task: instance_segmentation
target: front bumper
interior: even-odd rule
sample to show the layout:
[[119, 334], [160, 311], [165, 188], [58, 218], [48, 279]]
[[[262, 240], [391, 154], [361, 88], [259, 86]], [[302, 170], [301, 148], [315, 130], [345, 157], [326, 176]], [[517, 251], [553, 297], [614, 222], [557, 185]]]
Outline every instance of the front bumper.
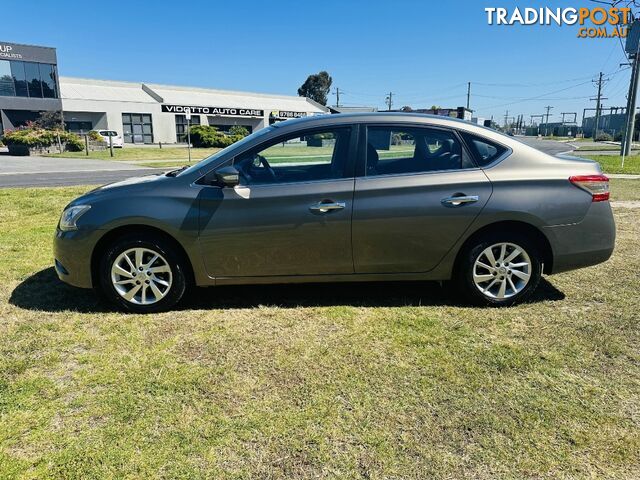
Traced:
[[92, 288], [91, 259], [92, 253], [99, 237], [99, 233], [95, 231], [85, 230], [62, 231], [57, 227], [54, 237], [53, 252], [54, 250], [54, 267], [59, 278], [66, 283], [77, 287], [86, 288]]
[[609, 259], [613, 251], [615, 243], [615, 223], [609, 202], [593, 202], [589, 208], [586, 215], [580, 222], [573, 224], [544, 227], [544, 231], [551, 244], [553, 255], [552, 273], [558, 273], [601, 263]]

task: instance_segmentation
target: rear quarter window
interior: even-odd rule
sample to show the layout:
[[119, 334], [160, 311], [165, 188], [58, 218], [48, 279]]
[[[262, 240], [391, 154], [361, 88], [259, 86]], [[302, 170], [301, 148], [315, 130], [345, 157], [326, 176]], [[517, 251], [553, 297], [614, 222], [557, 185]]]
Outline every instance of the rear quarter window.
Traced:
[[471, 152], [477, 165], [481, 167], [489, 165], [502, 156], [507, 150], [507, 148], [484, 138], [465, 132], [460, 132]]

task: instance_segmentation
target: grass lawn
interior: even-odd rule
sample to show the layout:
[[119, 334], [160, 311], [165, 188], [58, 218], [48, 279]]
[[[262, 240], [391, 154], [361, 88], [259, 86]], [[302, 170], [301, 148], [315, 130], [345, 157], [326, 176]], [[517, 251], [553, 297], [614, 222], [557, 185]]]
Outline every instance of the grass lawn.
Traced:
[[599, 266], [550, 277], [530, 304], [508, 309], [475, 309], [459, 304], [438, 285], [418, 283], [404, 284], [232, 287], [204, 290], [177, 312], [145, 316], [119, 314], [98, 303], [91, 292], [67, 287], [56, 280], [51, 264], [51, 236], [62, 206], [89, 187], [0, 190], [0, 388], [0, 478], [285, 478], [574, 478], [595, 477], [636, 478], [640, 476], [640, 295], [640, 257], [636, 243], [640, 233], [640, 210], [617, 209], [618, 241], [613, 259]]
[[640, 174], [640, 155], [634, 155], [625, 157], [625, 164], [623, 169], [621, 166], [621, 157], [612, 155], [588, 155], [583, 157], [597, 161], [605, 173], [615, 173], [636, 174]]
[[[80, 158], [122, 161], [167, 160], [173, 160], [187, 162], [188, 158], [188, 149], [183, 147], [174, 147], [166, 146], [162, 148], [144, 147], [127, 147], [114, 149], [114, 157], [111, 157], [109, 149], [98, 151], [90, 151], [88, 157], [84, 152], [65, 152], [62, 154], [49, 154], [43, 155], [49, 157]], [[211, 155], [221, 150], [220, 148], [192, 149], [192, 160], [198, 161]]]
[[[575, 150], [578, 151], [620, 151], [620, 146], [612, 145], [597, 145], [595, 146], [580, 146]], [[636, 151], [640, 150], [638, 147], [633, 147], [631, 151]]]
[[610, 179], [611, 201], [640, 201], [640, 179], [626, 179], [615, 178]]

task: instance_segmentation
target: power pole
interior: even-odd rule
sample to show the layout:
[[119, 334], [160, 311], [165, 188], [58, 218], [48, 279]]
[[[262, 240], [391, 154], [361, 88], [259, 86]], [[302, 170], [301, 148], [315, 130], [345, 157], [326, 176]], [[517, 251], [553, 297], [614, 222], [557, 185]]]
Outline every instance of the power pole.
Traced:
[[391, 92], [390, 91], [388, 95], [386, 98], [385, 102], [388, 106], [388, 111], [390, 111], [392, 106], [393, 101], [392, 100], [393, 93]]
[[336, 107], [337, 109], [340, 105], [339, 104], [340, 96], [340, 92], [339, 87], [336, 87]]
[[550, 106], [546, 106], [546, 111], [545, 132], [545, 136], [548, 136], [548, 126], [549, 122], [550, 110], [554, 108], [555, 107]]
[[506, 110], [504, 120], [504, 127], [506, 130], [507, 126], [508, 118], [509, 112], [510, 111]]
[[470, 100], [471, 86], [471, 82], [468, 82], [467, 96], [467, 100], [466, 105], [467, 110], [470, 110]]
[[602, 88], [604, 84], [609, 79], [603, 79], [603, 74], [601, 71], [599, 74], [598, 80], [593, 82], [597, 85], [598, 89], [596, 98], [590, 99], [596, 101], [596, 113], [594, 130], [593, 137], [594, 141], [596, 141], [599, 127], [599, 123], [601, 114], [601, 101], [605, 99], [602, 95]]
[[636, 50], [636, 54], [629, 55], [632, 57], [632, 64], [630, 84], [627, 99], [626, 115], [627, 114], [625, 129], [621, 146], [622, 165], [624, 166], [624, 157], [630, 154], [633, 137], [635, 117], [636, 101], [637, 96], [638, 80], [640, 73], [640, 65], [638, 52]]

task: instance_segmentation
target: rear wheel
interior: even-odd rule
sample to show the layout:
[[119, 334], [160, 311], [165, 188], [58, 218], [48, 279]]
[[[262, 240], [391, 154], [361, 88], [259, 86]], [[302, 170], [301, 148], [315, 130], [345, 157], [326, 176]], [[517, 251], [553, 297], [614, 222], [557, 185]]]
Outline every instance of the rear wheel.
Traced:
[[471, 244], [461, 255], [456, 274], [456, 282], [464, 296], [474, 304], [494, 306], [508, 306], [525, 300], [535, 291], [541, 278], [542, 262], [537, 246], [524, 235], [504, 233], [484, 235]]
[[175, 254], [171, 244], [162, 238], [145, 234], [143, 235], [127, 235], [114, 242], [106, 251], [101, 260], [100, 267], [100, 292], [109, 300], [124, 310], [139, 313], [148, 313], [168, 310], [177, 304], [182, 297], [186, 288], [185, 269], [181, 258]]

